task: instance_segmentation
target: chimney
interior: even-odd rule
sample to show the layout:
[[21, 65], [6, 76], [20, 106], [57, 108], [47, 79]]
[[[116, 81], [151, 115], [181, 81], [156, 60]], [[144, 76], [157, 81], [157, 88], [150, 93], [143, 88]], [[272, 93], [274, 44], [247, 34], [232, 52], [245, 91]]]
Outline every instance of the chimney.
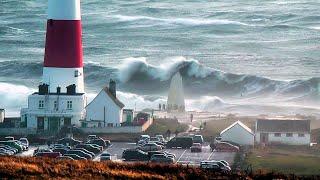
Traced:
[[49, 93], [49, 85], [45, 84], [42, 84], [38, 86], [39, 90], [38, 94], [39, 92], [39, 95], [45, 95]]
[[61, 94], [61, 87], [57, 87], [57, 94]]
[[109, 86], [109, 90], [114, 97], [116, 98], [116, 82], [114, 80], [110, 79]]
[[67, 89], [67, 95], [75, 95], [76, 93], [76, 86], [77, 85], [73, 84], [71, 85], [70, 85], [66, 87]]

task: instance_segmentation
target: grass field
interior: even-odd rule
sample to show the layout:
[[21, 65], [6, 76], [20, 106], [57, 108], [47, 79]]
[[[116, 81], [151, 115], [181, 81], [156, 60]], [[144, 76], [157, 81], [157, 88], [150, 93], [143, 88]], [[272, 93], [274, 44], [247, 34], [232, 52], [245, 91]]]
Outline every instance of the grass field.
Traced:
[[320, 153], [319, 148], [313, 148], [302, 146], [274, 146], [270, 147], [261, 147], [253, 149], [247, 156], [245, 160], [245, 165], [252, 165], [253, 170], [259, 170], [280, 172], [288, 174], [288, 173], [292, 173], [302, 175], [309, 175], [320, 174]]
[[171, 132], [171, 134], [174, 134], [177, 130], [180, 134], [180, 132], [184, 132], [188, 129], [188, 125], [177, 122], [179, 121], [175, 119], [166, 119], [162, 118], [160, 119], [155, 119], [153, 123], [147, 130], [145, 133], [151, 135], [160, 134], [165, 135], [168, 130], [172, 131]]

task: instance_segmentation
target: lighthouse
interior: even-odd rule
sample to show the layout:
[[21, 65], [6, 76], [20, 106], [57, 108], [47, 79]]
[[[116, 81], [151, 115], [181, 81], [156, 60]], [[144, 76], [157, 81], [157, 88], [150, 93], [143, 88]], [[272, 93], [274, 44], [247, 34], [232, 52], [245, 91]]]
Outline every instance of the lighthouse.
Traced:
[[76, 91], [79, 92], [84, 93], [83, 64], [82, 35], [81, 19], [80, 0], [48, 0], [48, 14], [46, 40], [43, 72], [43, 83], [49, 85], [49, 92], [55, 92], [57, 87], [61, 87], [62, 92], [66, 91], [65, 87], [72, 84], [76, 84]]
[[29, 132], [49, 132], [56, 133], [64, 126], [81, 126], [81, 121], [85, 116], [86, 96], [84, 88], [83, 60], [82, 37], [81, 13], [80, 4], [80, 0], [48, 0], [48, 10], [45, 46], [45, 50], [43, 68], [43, 76], [37, 91], [28, 97], [28, 107], [21, 109], [21, 124], [29, 129]]

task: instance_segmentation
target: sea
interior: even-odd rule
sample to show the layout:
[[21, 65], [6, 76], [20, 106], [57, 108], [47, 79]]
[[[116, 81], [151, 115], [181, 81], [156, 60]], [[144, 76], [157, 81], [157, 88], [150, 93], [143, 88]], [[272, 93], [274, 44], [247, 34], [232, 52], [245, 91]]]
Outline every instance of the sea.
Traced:
[[[129, 108], [140, 110], [147, 108], [157, 108], [159, 103], [166, 103], [171, 76], [178, 72], [182, 74], [187, 110], [194, 111], [222, 112], [248, 115], [269, 114], [277, 115], [290, 114], [319, 115], [320, 51], [320, 0], [262, 0], [258, 1], [236, 0], [81, 0], [82, 13], [85, 85], [90, 101], [112, 79], [116, 80], [119, 99]], [[8, 116], [18, 116], [21, 108], [27, 107], [27, 96], [35, 92], [41, 80], [45, 41], [47, 0], [0, 0], [0, 108], [5, 108]]]

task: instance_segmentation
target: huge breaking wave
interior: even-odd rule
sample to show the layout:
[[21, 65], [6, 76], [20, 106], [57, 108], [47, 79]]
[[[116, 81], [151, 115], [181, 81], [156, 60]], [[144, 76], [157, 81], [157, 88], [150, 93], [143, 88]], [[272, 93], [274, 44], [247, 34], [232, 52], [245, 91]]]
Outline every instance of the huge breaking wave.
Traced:
[[[97, 91], [107, 83], [111, 77], [118, 82], [118, 86], [121, 91], [144, 95], [165, 95], [168, 90], [171, 77], [178, 72], [182, 73], [184, 85], [186, 95], [190, 97], [210, 96], [231, 97], [246, 97], [273, 96], [280, 96], [291, 97], [302, 100], [314, 100], [318, 99], [320, 77], [315, 77], [305, 80], [280, 81], [253, 75], [229, 73], [225, 72], [209, 67], [203, 65], [196, 60], [191, 59], [187, 59], [183, 57], [176, 57], [164, 61], [164, 63], [158, 66], [149, 64], [145, 58], [129, 58], [125, 60], [123, 64], [117, 67], [109, 67], [99, 64], [90, 62], [85, 64], [85, 82], [88, 89]], [[28, 62], [6, 61], [0, 63], [0, 76], [2, 82], [13, 81], [14, 83], [23, 84], [29, 87], [34, 86], [39, 82], [42, 72], [42, 63]]]

